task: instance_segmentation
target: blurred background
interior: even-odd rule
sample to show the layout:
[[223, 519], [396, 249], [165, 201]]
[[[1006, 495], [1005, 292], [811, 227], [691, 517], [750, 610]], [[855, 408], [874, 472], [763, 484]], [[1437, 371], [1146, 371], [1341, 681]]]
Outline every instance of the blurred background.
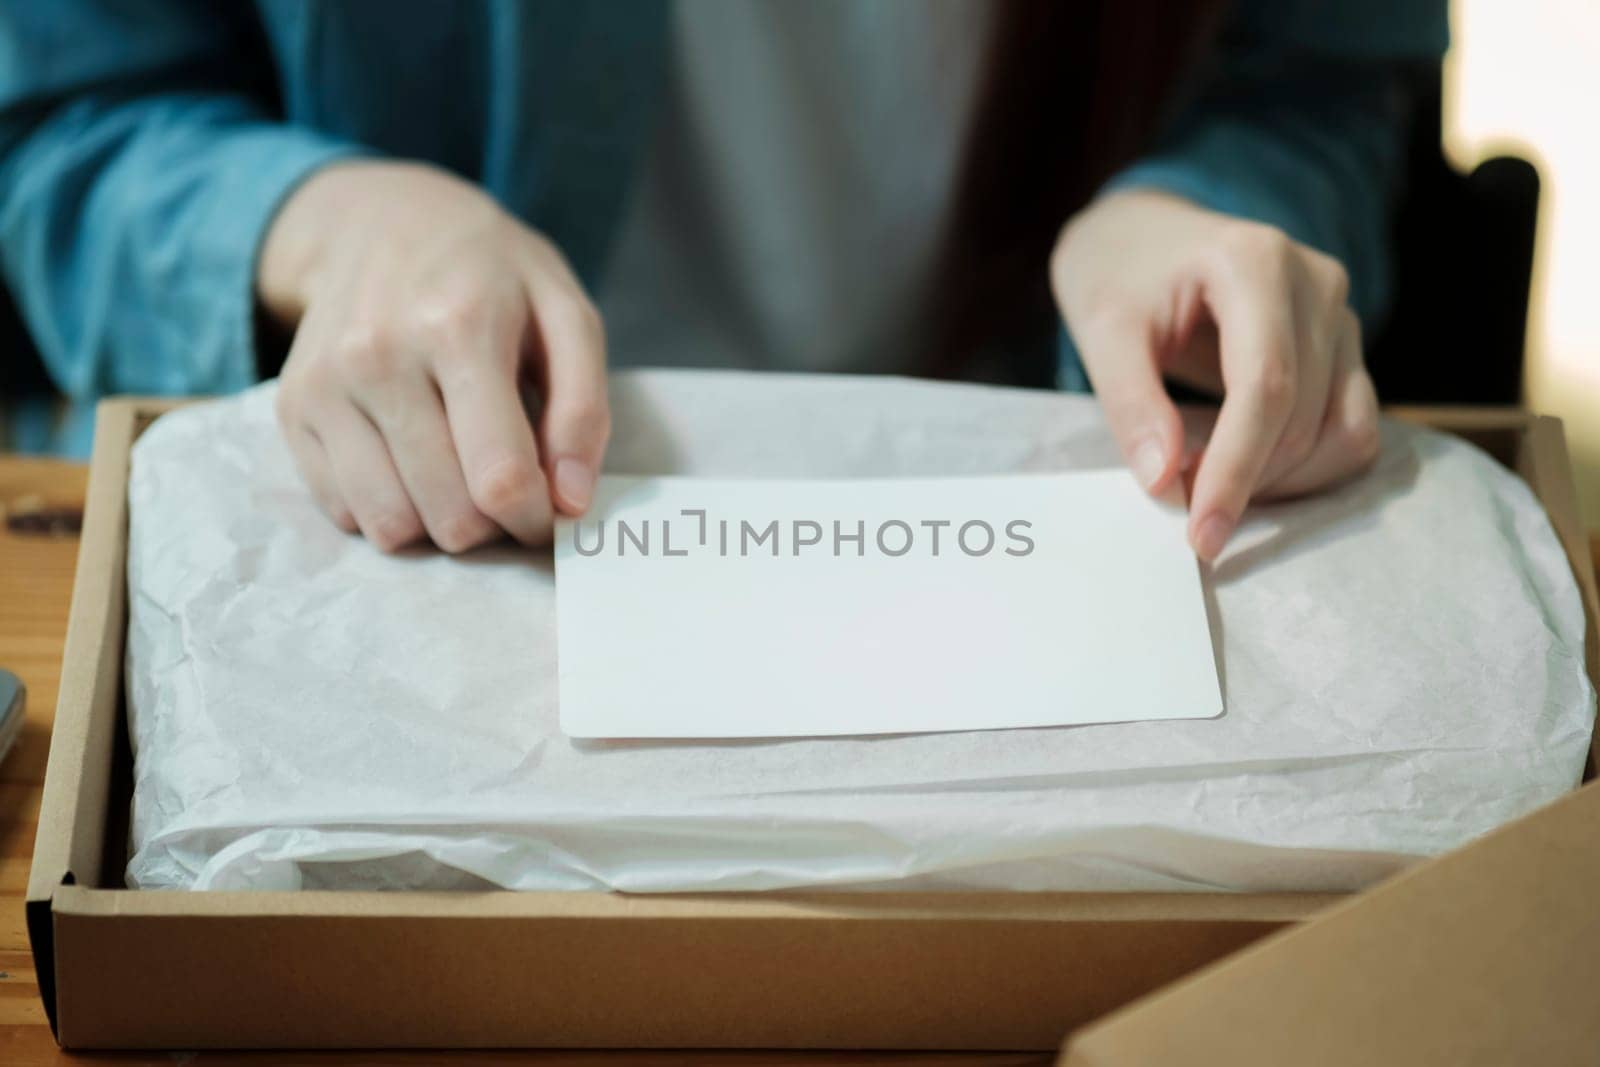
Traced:
[[[1524, 334], [1523, 392], [1530, 408], [1562, 417], [1574, 457], [1585, 516], [1591, 530], [1600, 530], [1600, 116], [1600, 4], [1593, 0], [1452, 0], [1453, 44], [1444, 70], [1442, 127], [1446, 157], [1464, 172], [1498, 156], [1515, 155], [1532, 162], [1540, 178], [1537, 223], [1533, 234], [1531, 290]], [[1476, 313], [1469, 303], [1457, 309], [1463, 319]]]

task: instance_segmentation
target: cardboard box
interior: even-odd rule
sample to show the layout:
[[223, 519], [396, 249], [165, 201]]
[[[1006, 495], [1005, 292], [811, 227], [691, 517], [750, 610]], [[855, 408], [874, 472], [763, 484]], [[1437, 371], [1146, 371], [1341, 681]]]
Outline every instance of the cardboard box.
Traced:
[[[133, 440], [167, 405], [120, 399], [101, 405], [55, 728], [28, 893], [28, 923], [43, 999], [58, 1040], [66, 1047], [581, 1046], [1048, 1049], [1067, 1033], [1280, 929], [1301, 924], [1346, 898], [1317, 894], [895, 894], [809, 893], [643, 896], [597, 893], [183, 893], [123, 889], [130, 776], [122, 697], [128, 452]], [[1297, 1033], [1334, 1041], [1378, 1017], [1376, 1007], [1351, 1019], [1344, 1007], [1377, 999], [1435, 1023], [1459, 1004], [1469, 1030], [1487, 1015], [1469, 987], [1497, 959], [1524, 987], [1527, 1013], [1542, 994], [1551, 1011], [1600, 996], [1600, 926], [1574, 933], [1569, 926], [1600, 883], [1600, 787], [1591, 785], [1506, 829], [1357, 898], [1278, 941], [1083, 1033], [1067, 1063], [1192, 1062], [1191, 1031], [1218, 1050], [1245, 1030], [1282, 1037], [1230, 1063], [1305, 1062]], [[1594, 581], [1559, 423], [1511, 411], [1430, 414], [1427, 420], [1474, 438], [1524, 476], [1548, 509], [1585, 591], [1591, 675], [1599, 677]], [[1371, 1048], [1399, 1056], [1417, 1034], [1377, 1026]], [[1397, 969], [1393, 956], [1411, 944], [1432, 955]], [[1513, 1037], [1529, 1032], [1541, 1016], [1522, 1014]]]

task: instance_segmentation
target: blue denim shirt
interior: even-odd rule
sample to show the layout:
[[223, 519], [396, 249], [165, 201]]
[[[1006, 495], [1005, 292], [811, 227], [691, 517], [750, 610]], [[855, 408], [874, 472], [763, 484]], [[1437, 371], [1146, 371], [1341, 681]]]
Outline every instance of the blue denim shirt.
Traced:
[[[643, 153], [664, 66], [667, 33], [662, 0], [596, 4], [525, 0], [53, 0], [0, 5], [0, 268], [55, 385], [80, 404], [107, 393], [225, 393], [255, 381], [253, 271], [261, 237], [280, 201], [315, 168], [340, 157], [367, 154], [432, 161], [478, 181], [516, 215], [550, 235], [590, 285], [597, 277], [630, 180]], [[1404, 133], [1394, 91], [1404, 71], [1437, 59], [1447, 42], [1443, 0], [1247, 0], [1235, 9], [1219, 57], [1152, 152], [1114, 179], [1113, 185], [1157, 186], [1226, 212], [1266, 221], [1342, 259], [1351, 272], [1353, 303], [1367, 318], [1380, 313], [1386, 296], [1386, 208]], [[12, 424], [74, 452], [87, 446], [82, 411], [62, 440], [36, 419]], [[1068, 344], [1063, 381], [1080, 382]]]

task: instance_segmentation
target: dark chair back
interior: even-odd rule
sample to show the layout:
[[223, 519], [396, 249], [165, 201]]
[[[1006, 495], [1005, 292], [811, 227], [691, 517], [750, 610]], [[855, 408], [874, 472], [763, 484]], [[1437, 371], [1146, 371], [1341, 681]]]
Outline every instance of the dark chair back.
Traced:
[[1409, 153], [1407, 178], [1395, 217], [1395, 283], [1391, 317], [1369, 342], [1368, 361], [1382, 401], [1389, 403], [1513, 404], [1521, 401], [1525, 338], [1540, 186], [1538, 173], [1529, 161], [1508, 156], [1489, 159], [1464, 176], [1450, 165], [1442, 152], [1440, 99], [1437, 91], [1419, 103]]

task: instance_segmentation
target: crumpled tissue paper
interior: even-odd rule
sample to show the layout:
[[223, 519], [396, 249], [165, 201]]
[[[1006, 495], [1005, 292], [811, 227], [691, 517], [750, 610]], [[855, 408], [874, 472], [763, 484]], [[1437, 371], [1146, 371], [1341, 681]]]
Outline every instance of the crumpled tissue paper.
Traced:
[[[272, 384], [164, 416], [136, 442], [131, 476], [126, 683], [136, 770], [129, 885], [147, 888], [615, 889], [639, 892], [817, 887], [976, 890], [1355, 890], [1547, 803], [1580, 780], [1595, 700], [1582, 669], [1583, 617], [1575, 582], [1541, 507], [1519, 480], [1463, 441], [1388, 422], [1376, 471], [1342, 489], [1305, 501], [1256, 509], [1206, 579], [1227, 712], [1218, 719], [884, 737], [706, 742], [574, 742], [557, 728], [554, 585], [550, 557], [503, 544], [453, 559], [423, 548], [390, 558], [332, 527], [302, 487], [274, 423]], [[959, 475], [1111, 466], [1118, 457], [1092, 398], [892, 379], [648, 370], [614, 375], [610, 472], [735, 477]]]

